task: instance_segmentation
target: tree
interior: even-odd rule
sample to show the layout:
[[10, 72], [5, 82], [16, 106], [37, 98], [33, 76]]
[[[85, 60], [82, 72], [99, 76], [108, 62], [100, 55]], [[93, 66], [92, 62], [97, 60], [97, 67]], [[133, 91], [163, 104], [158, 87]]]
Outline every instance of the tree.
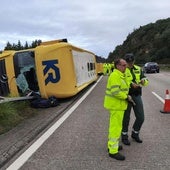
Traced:
[[23, 45], [22, 47], [21, 43], [19, 39], [17, 45], [14, 46], [16, 46], [16, 50], [22, 50], [23, 49]]
[[140, 64], [144, 64], [147, 61], [154, 61], [160, 63], [165, 62], [169, 62], [170, 60], [170, 18], [165, 19], [159, 20], [154, 23], [151, 23], [144, 26], [140, 26], [139, 28], [134, 30], [131, 34], [128, 35], [126, 39], [123, 43], [122, 45], [118, 45], [112, 53], [109, 53], [108, 59], [110, 60], [115, 58], [116, 56], [121, 57], [122, 57], [127, 53], [133, 53], [135, 56], [136, 63]]
[[22, 45], [20, 40], [19, 39], [17, 44], [13, 43], [12, 45], [10, 42], [7, 42], [6, 47], [5, 46], [4, 50], [18, 50], [16, 51], [20, 50], [32, 48], [34, 48], [40, 45], [42, 41], [40, 40], [36, 40], [31, 42], [33, 43], [30, 45], [29, 46], [27, 41], [26, 41], [24, 46]]
[[6, 50], [12, 50], [13, 48], [9, 41], [8, 41], [5, 48], [3, 49]]
[[28, 49], [29, 48], [28, 43], [26, 40], [24, 47], [24, 49]]

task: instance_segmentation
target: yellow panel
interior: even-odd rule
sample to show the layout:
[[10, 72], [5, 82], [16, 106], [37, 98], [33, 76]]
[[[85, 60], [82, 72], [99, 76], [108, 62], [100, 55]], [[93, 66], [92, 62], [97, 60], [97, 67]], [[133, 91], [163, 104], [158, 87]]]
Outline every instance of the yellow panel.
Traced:
[[41, 46], [37, 47], [36, 52], [36, 58], [37, 76], [39, 83], [40, 92], [43, 97], [48, 97], [52, 95], [58, 97], [58, 98], [62, 98], [71, 96], [76, 93], [75, 84], [76, 86], [75, 72], [74, 74], [73, 62], [71, 53], [71, 49], [69, 45], [65, 45], [65, 44], [61, 45], [55, 44], [56, 45]]
[[97, 63], [97, 73], [99, 74], [103, 74], [103, 63]]
[[10, 92], [10, 96], [19, 96], [17, 87], [15, 79], [14, 68], [13, 57], [15, 53], [15, 51], [9, 50], [8, 51], [4, 51], [2, 52], [4, 53], [0, 54], [0, 59], [5, 59], [6, 71], [6, 72], [8, 79], [8, 83]]

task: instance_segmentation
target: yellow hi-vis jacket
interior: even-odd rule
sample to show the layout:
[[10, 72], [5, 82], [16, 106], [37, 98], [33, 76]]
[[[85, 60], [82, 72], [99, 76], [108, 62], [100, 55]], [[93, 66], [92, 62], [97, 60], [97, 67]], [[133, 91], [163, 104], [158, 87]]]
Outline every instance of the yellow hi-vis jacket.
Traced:
[[[132, 69], [126, 68], [125, 74], [126, 78], [127, 83], [128, 82], [130, 90], [129, 88], [129, 94], [132, 95], [141, 95], [142, 93], [142, 86], [147, 86], [149, 82], [148, 80], [144, 74], [142, 70], [139, 66], [135, 65], [134, 65]], [[139, 88], [133, 88], [132, 84], [135, 83], [141, 86], [137, 87]], [[142, 79], [144, 80], [144, 84], [143, 85], [141, 84], [140, 83]], [[132, 74], [133, 72], [133, 76]]]
[[105, 95], [104, 100], [104, 108], [108, 109], [109, 110], [120, 110], [118, 111], [126, 110], [127, 106], [128, 103], [126, 99], [127, 99], [128, 92], [129, 88], [127, 83], [126, 80], [125, 75], [123, 73], [116, 69], [114, 69], [114, 70], [111, 74], [108, 79]]

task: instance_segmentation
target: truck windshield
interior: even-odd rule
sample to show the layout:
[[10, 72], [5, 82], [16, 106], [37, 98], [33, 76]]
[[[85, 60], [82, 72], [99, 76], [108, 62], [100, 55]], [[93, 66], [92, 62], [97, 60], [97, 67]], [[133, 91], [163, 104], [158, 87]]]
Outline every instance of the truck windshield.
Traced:
[[18, 88], [20, 94], [26, 94], [30, 91], [38, 91], [38, 85], [35, 66], [35, 61], [34, 56], [35, 58], [34, 51], [26, 51], [24, 52], [17, 52], [14, 56], [14, 65], [16, 81]]

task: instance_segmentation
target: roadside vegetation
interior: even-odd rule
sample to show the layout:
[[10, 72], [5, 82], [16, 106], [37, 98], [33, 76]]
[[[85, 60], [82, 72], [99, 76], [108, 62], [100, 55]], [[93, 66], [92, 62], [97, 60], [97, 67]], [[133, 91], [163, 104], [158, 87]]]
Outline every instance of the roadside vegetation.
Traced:
[[160, 64], [160, 70], [169, 71], [170, 71], [170, 64]]
[[108, 57], [108, 61], [112, 61], [118, 56], [123, 56], [127, 53], [133, 53], [135, 56], [136, 63], [140, 64], [144, 64], [147, 62], [156, 62], [159, 64], [170, 64], [170, 18], [166, 18], [168, 19], [162, 19], [158, 20], [154, 23], [150, 23], [146, 25], [142, 26], [136, 29], [131, 33], [130, 32], [126, 39], [122, 45], [118, 45], [112, 53], [111, 51]]
[[1, 103], [0, 106], [0, 135], [8, 131], [17, 125], [23, 120], [35, 115], [37, 110], [30, 107], [30, 103], [27, 101], [21, 101], [19, 102], [13, 102]]

